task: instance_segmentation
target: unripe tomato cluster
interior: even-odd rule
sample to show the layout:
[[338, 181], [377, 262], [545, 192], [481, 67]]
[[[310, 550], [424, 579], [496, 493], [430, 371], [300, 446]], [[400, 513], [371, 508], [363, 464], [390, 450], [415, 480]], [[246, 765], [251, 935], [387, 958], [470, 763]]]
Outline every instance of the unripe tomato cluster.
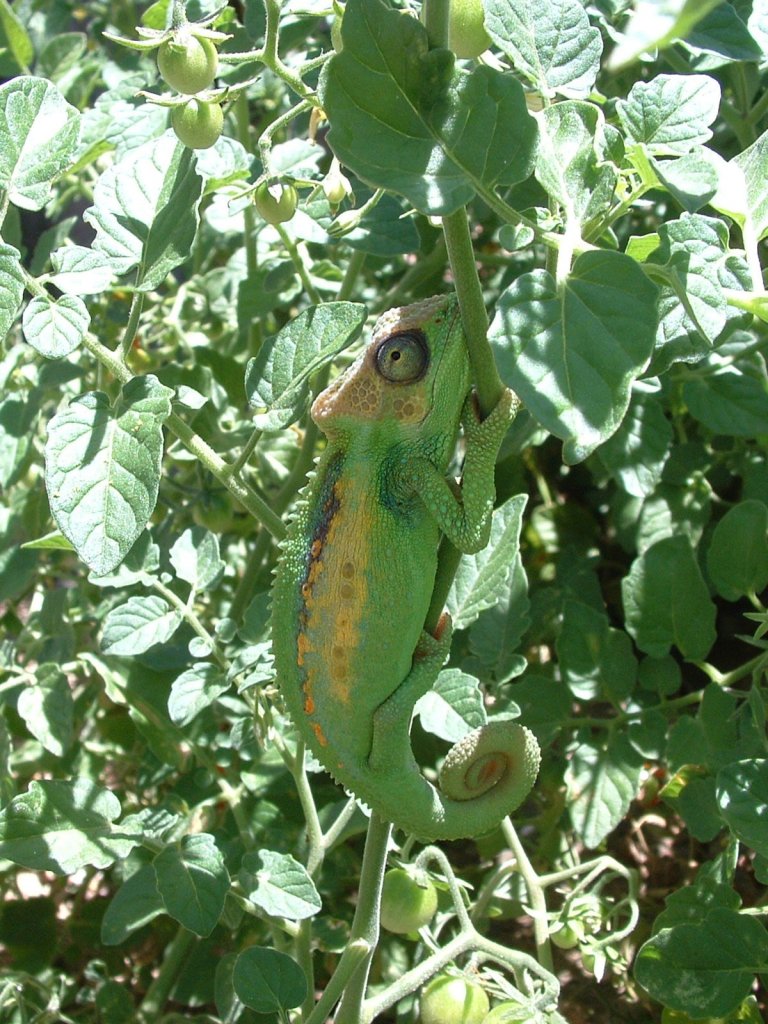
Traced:
[[205, 36], [196, 34], [186, 24], [160, 45], [157, 57], [158, 68], [163, 79], [171, 88], [189, 98], [183, 103], [173, 107], [171, 115], [171, 126], [182, 144], [194, 149], [205, 149], [213, 146], [221, 134], [223, 123], [223, 111], [218, 103], [196, 98], [197, 94], [207, 89], [213, 84], [218, 69], [218, 54], [213, 41]]

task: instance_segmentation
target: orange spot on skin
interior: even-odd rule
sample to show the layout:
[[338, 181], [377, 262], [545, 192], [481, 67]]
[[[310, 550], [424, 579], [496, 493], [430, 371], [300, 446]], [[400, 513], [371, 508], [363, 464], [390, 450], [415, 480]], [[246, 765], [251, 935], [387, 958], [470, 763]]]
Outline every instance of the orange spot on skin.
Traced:
[[500, 770], [497, 760], [490, 760], [487, 764], [483, 766], [479, 780], [481, 785], [484, 785], [499, 774]]
[[327, 738], [325, 736], [319, 723], [311, 723], [312, 727], [317, 739], [321, 746], [327, 746], [328, 742]]
[[309, 639], [305, 634], [300, 632], [297, 637], [297, 663], [299, 666], [303, 666], [306, 653], [311, 650], [311, 645]]

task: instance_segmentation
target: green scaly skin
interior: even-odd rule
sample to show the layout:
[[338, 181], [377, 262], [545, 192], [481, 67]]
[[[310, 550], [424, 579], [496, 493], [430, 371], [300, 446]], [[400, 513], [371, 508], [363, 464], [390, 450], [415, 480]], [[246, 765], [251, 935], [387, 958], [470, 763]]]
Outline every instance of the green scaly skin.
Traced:
[[[327, 446], [305, 491], [283, 547], [273, 592], [273, 642], [278, 682], [291, 715], [309, 747], [334, 778], [385, 819], [427, 841], [472, 836], [489, 831], [527, 796], [538, 772], [539, 749], [531, 732], [509, 721], [490, 723], [468, 735], [448, 752], [438, 789], [423, 777], [412, 753], [409, 734], [414, 703], [432, 687], [450, 648], [450, 623], [444, 615], [434, 636], [423, 630], [436, 575], [438, 542], [442, 531], [462, 552], [477, 552], [487, 544], [494, 498], [493, 471], [499, 447], [514, 413], [514, 399], [508, 390], [487, 418], [480, 422], [470, 390], [470, 367], [455, 297], [442, 296], [388, 312], [377, 322], [371, 342], [357, 361], [315, 400], [311, 414], [327, 437]], [[463, 423], [467, 450], [461, 487], [444, 477]]]

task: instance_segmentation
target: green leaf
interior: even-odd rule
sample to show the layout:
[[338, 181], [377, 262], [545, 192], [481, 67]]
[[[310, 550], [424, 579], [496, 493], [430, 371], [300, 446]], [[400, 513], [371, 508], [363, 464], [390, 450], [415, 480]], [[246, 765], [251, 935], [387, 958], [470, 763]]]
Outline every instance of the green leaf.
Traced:
[[102, 920], [101, 929], [101, 941], [106, 945], [117, 945], [123, 942], [131, 933], [149, 922], [164, 912], [164, 905], [157, 890], [154, 870], [151, 864], [146, 864], [128, 878], [117, 891], [110, 901]]
[[613, 197], [616, 181], [616, 171], [605, 159], [606, 142], [604, 132], [605, 123], [602, 112], [592, 104], [575, 101], [565, 101], [546, 108], [541, 112], [539, 120], [541, 131], [535, 171], [536, 177], [549, 194], [562, 208], [565, 221], [583, 223], [608, 208]]
[[203, 710], [229, 689], [231, 684], [223, 670], [213, 663], [198, 663], [181, 673], [173, 682], [168, 700], [168, 712], [171, 719], [178, 726], [185, 726]]
[[22, 302], [25, 284], [19, 251], [12, 246], [6, 244], [0, 240], [0, 343], [4, 342], [6, 337], [18, 314]]
[[17, 710], [32, 735], [51, 753], [58, 757], [62, 757], [72, 744], [74, 728], [74, 708], [72, 694], [67, 679], [55, 665], [47, 664], [39, 667], [36, 673], [37, 679], [35, 684], [24, 689], [19, 696]]
[[724, 831], [724, 820], [718, 809], [715, 779], [712, 775], [701, 775], [698, 766], [685, 766], [679, 770], [673, 778], [672, 783], [684, 782], [683, 789], [675, 796], [667, 793], [666, 788], [662, 791], [663, 798], [683, 820], [687, 830], [694, 839], [704, 843], [710, 843]]
[[755, 499], [748, 499], [732, 507], [717, 524], [712, 535], [707, 555], [707, 567], [710, 578], [721, 596], [732, 602], [751, 593], [760, 593], [768, 584], [768, 506]]
[[179, 143], [172, 131], [163, 136], [129, 152], [101, 175], [94, 189], [94, 205], [85, 212], [84, 218], [97, 232], [92, 247], [104, 255], [116, 274], [123, 275], [137, 267], [136, 286], [142, 291], [149, 291], [159, 286], [170, 272], [190, 257], [199, 219], [198, 208], [204, 180], [196, 172], [193, 151]]
[[34, 50], [32, 42], [23, 24], [7, 0], [0, 0], [0, 52], [6, 48], [22, 73], [28, 74], [30, 66], [34, 58]]
[[599, 68], [602, 46], [599, 29], [591, 26], [585, 8], [579, 0], [531, 0], [524, 2], [505, 0], [484, 0], [486, 29], [495, 43], [510, 59], [518, 71], [522, 72], [544, 96], [553, 96], [557, 91], [570, 96], [586, 97], [591, 91]]
[[[662, 482], [643, 503], [638, 522], [635, 543], [638, 552], [642, 553], [658, 541], [674, 535], [684, 535], [692, 545], [698, 544], [711, 515], [711, 487], [699, 467], [691, 469], [689, 478], [683, 486]], [[672, 476], [671, 466], [676, 453], [674, 447], [666, 468], [667, 475]]]
[[672, 1009], [688, 1013], [694, 1017], [724, 1017], [736, 1008], [747, 995], [754, 982], [754, 974], [768, 971], [768, 933], [760, 921], [727, 908], [713, 908], [701, 924], [682, 924], [660, 931], [640, 948], [634, 967], [636, 979], [653, 997]]
[[665, 48], [677, 39], [684, 39], [697, 23], [722, 2], [722, 0], [636, 0], [624, 31], [608, 62], [608, 66], [613, 72], [638, 58], [645, 51]]
[[160, 573], [160, 553], [158, 545], [153, 542], [150, 529], [145, 529], [139, 536], [122, 562], [112, 572], [104, 574], [89, 573], [89, 582], [99, 587], [112, 587], [123, 588], [139, 583], [148, 584]]
[[67, 72], [73, 71], [84, 56], [88, 47], [88, 36], [82, 32], [62, 32], [48, 40], [41, 50], [39, 58], [39, 68], [46, 77], [54, 81], [64, 80], [65, 89]]
[[547, 271], [538, 270], [523, 275], [503, 293], [489, 335], [498, 357], [500, 373], [542, 425], [564, 440], [564, 457], [569, 464], [582, 460], [617, 429], [628, 406], [632, 381], [642, 372], [652, 352], [657, 322], [655, 299], [658, 292], [633, 260], [619, 253], [590, 251], [579, 256], [560, 289]]
[[737, 911], [741, 904], [741, 899], [731, 886], [720, 882], [715, 882], [710, 879], [701, 879], [697, 876], [696, 883], [671, 892], [667, 897], [664, 911], [655, 919], [654, 932], [680, 924], [702, 924], [711, 910], [716, 907]]
[[483, 703], [483, 696], [477, 678], [458, 669], [450, 668], [441, 671], [432, 689], [419, 699], [415, 706], [415, 713], [419, 715], [422, 726], [425, 730], [451, 743], [461, 740], [469, 731], [486, 723], [487, 719]]
[[[741, 314], [728, 306], [724, 291], [728, 287], [738, 286], [740, 270], [728, 248], [728, 232], [724, 222], [698, 215], [683, 215], [679, 220], [666, 223], [659, 228], [660, 245], [649, 261], [663, 266], [675, 296], [669, 308], [662, 305], [663, 317], [659, 333], [659, 351], [653, 363], [658, 373], [676, 359], [694, 361], [701, 356], [701, 348], [689, 352], [688, 333], [697, 332], [710, 344], [716, 341], [730, 319]], [[670, 333], [668, 320], [669, 316], [676, 316], [683, 322]], [[662, 294], [663, 301], [670, 295], [666, 285]]]
[[680, 156], [707, 142], [712, 136], [709, 126], [717, 116], [721, 94], [718, 82], [707, 75], [676, 75], [660, 74], [648, 82], [640, 81], [633, 85], [625, 100], [619, 99], [615, 105], [620, 122], [630, 140], [645, 147], [648, 153], [657, 156]]
[[105, 394], [96, 392], [79, 397], [50, 421], [46, 450], [46, 484], [52, 513], [61, 532], [70, 540], [81, 559], [98, 575], [109, 573], [121, 562], [144, 528], [155, 506], [159, 482], [162, 451], [162, 424], [169, 414], [172, 391], [150, 375], [134, 379], [124, 386], [115, 406], [111, 407]]
[[574, 750], [565, 773], [569, 813], [575, 830], [588, 848], [595, 849], [624, 817], [638, 789], [644, 760], [631, 745], [626, 735], [613, 732], [603, 746], [596, 746], [593, 741], [582, 743]]
[[720, 186], [710, 204], [719, 211], [734, 218], [745, 234], [756, 243], [768, 233], [768, 186], [764, 172], [768, 155], [768, 129], [757, 140], [727, 163], [715, 154], [710, 154], [709, 158], [719, 172]]
[[53, 359], [64, 358], [76, 350], [85, 336], [90, 325], [90, 316], [83, 301], [76, 296], [64, 295], [57, 299], [47, 296], [34, 296], [24, 311], [22, 325], [26, 341], [43, 356]]
[[690, 660], [704, 660], [716, 638], [715, 623], [716, 612], [687, 537], [671, 536], [656, 542], [634, 561], [628, 575], [621, 583], [627, 629], [643, 652], [655, 657], [665, 656], [673, 644]]
[[12, 394], [5, 398], [0, 398], [0, 486], [7, 487], [17, 479], [25, 469], [30, 452], [34, 450], [33, 445], [36, 423], [40, 412], [39, 401], [32, 396], [27, 400]]
[[8, 192], [11, 202], [25, 210], [41, 210], [49, 198], [52, 183], [69, 164], [77, 143], [80, 121], [80, 113], [65, 100], [55, 85], [41, 78], [24, 75], [0, 86], [0, 137], [3, 141], [0, 151], [0, 189]]
[[686, 212], [693, 213], [705, 206], [717, 192], [718, 184], [718, 175], [711, 163], [702, 153], [693, 152], [677, 158], [650, 161], [659, 181], [683, 208]]
[[421, 213], [445, 216], [468, 202], [476, 192], [492, 193], [498, 185], [522, 182], [531, 172], [537, 124], [527, 112], [523, 90], [515, 79], [483, 65], [470, 72], [455, 67], [449, 50], [429, 50], [426, 30], [417, 19], [386, 7], [380, 0], [350, 0], [345, 9], [342, 31], [344, 47], [324, 68], [319, 87], [321, 102], [332, 126], [327, 140], [340, 161], [368, 184], [400, 193]]
[[291, 856], [265, 849], [244, 854], [240, 872], [238, 877], [246, 898], [270, 916], [295, 920], [304, 920], [317, 914], [323, 904], [311, 878], [304, 867]]
[[157, 644], [166, 642], [175, 632], [182, 620], [181, 614], [177, 609], [173, 609], [164, 599], [156, 595], [130, 597], [128, 601], [111, 610], [106, 616], [101, 641], [101, 648], [104, 653], [119, 656], [128, 656], [144, 652]]
[[10, 762], [12, 751], [12, 742], [5, 717], [0, 715], [0, 807], [7, 805], [13, 797], [15, 788], [10, 766]]
[[611, 627], [605, 614], [584, 603], [572, 599], [565, 602], [562, 627], [556, 645], [563, 678], [573, 693], [580, 699], [610, 700], [616, 703], [623, 701], [632, 693], [637, 675], [637, 665], [629, 636], [621, 630]]
[[[469, 641], [472, 652], [486, 671], [492, 673], [496, 681], [504, 681], [523, 672], [527, 665], [525, 657], [515, 652], [530, 624], [529, 611], [528, 583], [519, 548], [519, 534], [526, 497], [519, 495], [507, 501], [498, 511], [504, 510], [503, 516], [510, 515], [503, 547], [508, 547], [507, 558], [511, 566], [505, 584], [497, 592], [494, 584], [490, 592], [496, 593], [496, 599], [492, 605], [483, 609], [470, 626]], [[473, 568], [460, 564], [456, 579], [466, 581], [465, 572], [474, 576]], [[481, 589], [486, 584], [478, 579]], [[517, 522], [516, 531], [511, 522]]]
[[493, 512], [489, 542], [485, 549], [475, 554], [462, 556], [447, 602], [447, 607], [452, 617], [454, 629], [465, 629], [485, 610], [494, 607], [502, 594], [519, 555], [519, 544], [522, 515], [527, 499], [525, 495], [516, 495]]
[[768, 761], [761, 758], [742, 760], [727, 765], [718, 772], [716, 780], [716, 795], [720, 812], [733, 833], [753, 850], [763, 856], [768, 856]]
[[679, 691], [682, 680], [682, 676], [679, 664], [671, 655], [658, 658], [647, 656], [641, 660], [638, 672], [638, 682], [641, 688], [666, 697], [672, 696]]
[[366, 318], [365, 307], [358, 303], [331, 302], [305, 309], [279, 332], [273, 343], [264, 345], [259, 355], [248, 362], [245, 379], [245, 389], [250, 405], [255, 408], [266, 407], [266, 411], [254, 416], [254, 427], [268, 431], [280, 430], [295, 420], [303, 411], [308, 393], [310, 377], [335, 355], [360, 335]]
[[666, 416], [659, 396], [637, 389], [632, 396], [628, 411], [618, 430], [598, 448], [597, 455], [617, 482], [628, 494], [638, 497], [645, 497], [652, 494], [660, 480], [673, 438], [672, 426]]
[[101, 252], [78, 245], [65, 245], [52, 253], [51, 260], [54, 271], [50, 278], [50, 284], [69, 295], [82, 295], [95, 294], [106, 290], [113, 280], [114, 272], [107, 258]]
[[239, 999], [247, 1006], [261, 1014], [283, 1011], [300, 1005], [306, 997], [307, 985], [304, 973], [296, 962], [285, 954], [270, 948], [251, 946], [239, 954], [233, 973], [233, 984]]
[[[751, 7], [759, 8], [761, 0], [755, 4], [751, 4], [739, 12], [731, 3], [722, 3], [707, 14], [688, 35], [686, 41], [686, 48], [692, 50], [697, 55], [701, 53], [716, 55], [716, 58], [724, 57], [731, 61], [745, 61], [760, 62], [764, 51], [748, 29], [746, 22]], [[719, 59], [708, 64], [720, 65]]]
[[214, 586], [224, 572], [225, 564], [220, 557], [218, 539], [216, 535], [203, 527], [195, 526], [184, 531], [170, 549], [170, 559], [178, 578], [190, 584], [194, 592], [206, 590]]
[[704, 376], [698, 376], [686, 381], [683, 387], [683, 396], [691, 415], [714, 433], [742, 437], [755, 437], [765, 434], [767, 426], [766, 405], [768, 398], [768, 381], [763, 373], [746, 373], [734, 366], [726, 366]]
[[187, 929], [203, 937], [210, 934], [218, 922], [224, 908], [224, 902], [230, 886], [230, 879], [221, 854], [212, 835], [202, 833], [185, 836], [179, 846], [168, 847], [154, 858], [153, 863], [158, 891], [166, 911]]
[[70, 874], [89, 865], [99, 869], [108, 867], [117, 859], [124, 858], [139, 841], [139, 837], [121, 833], [120, 827], [112, 824], [120, 813], [120, 804], [115, 795], [85, 778], [77, 778], [71, 782], [57, 781], [32, 781], [27, 792], [16, 797], [0, 813], [0, 856], [34, 870], [48, 870], [58, 874]]
[[[385, 257], [415, 252], [419, 250], [421, 242], [413, 217], [403, 217], [405, 203], [393, 195], [385, 193], [372, 209], [368, 210], [358, 225], [343, 236], [344, 244], [358, 251]], [[370, 198], [370, 191], [362, 187], [355, 189], [356, 200], [360, 206]]]

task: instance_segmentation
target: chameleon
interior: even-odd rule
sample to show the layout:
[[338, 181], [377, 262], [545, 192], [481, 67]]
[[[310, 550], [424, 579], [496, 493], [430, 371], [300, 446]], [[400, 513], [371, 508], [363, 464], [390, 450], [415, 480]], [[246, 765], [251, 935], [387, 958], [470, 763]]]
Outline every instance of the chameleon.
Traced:
[[[380, 817], [426, 841], [474, 836], [491, 830], [528, 795], [538, 772], [540, 753], [532, 732], [516, 722], [492, 720], [464, 737], [446, 755], [437, 787], [421, 773], [410, 744], [410, 725], [415, 702], [431, 688], [450, 650], [450, 617], [444, 612], [433, 634], [423, 629], [436, 576], [438, 544], [443, 533], [463, 552], [477, 552], [488, 543], [494, 498], [494, 467], [500, 444], [515, 412], [515, 398], [507, 388], [487, 418], [481, 420], [470, 384], [470, 364], [456, 297], [443, 295], [391, 310], [379, 317], [363, 354], [315, 398], [310, 414], [328, 441], [300, 498], [278, 558], [272, 597], [272, 638], [278, 688], [303, 740], [332, 776]], [[445, 479], [462, 425], [467, 448], [461, 485]]]

